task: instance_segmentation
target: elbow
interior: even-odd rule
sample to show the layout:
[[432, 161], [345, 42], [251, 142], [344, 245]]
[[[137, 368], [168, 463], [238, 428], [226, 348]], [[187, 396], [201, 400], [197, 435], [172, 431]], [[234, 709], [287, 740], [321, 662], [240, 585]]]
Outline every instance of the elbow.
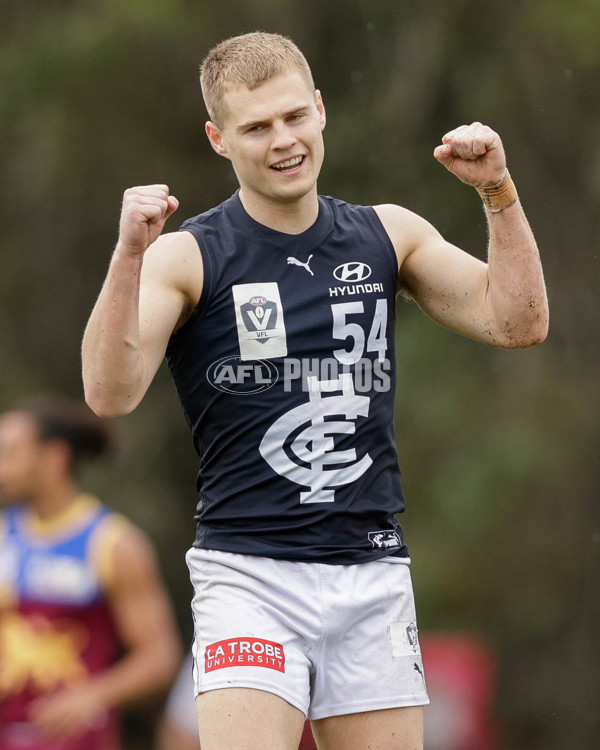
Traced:
[[549, 330], [549, 307], [546, 299], [531, 298], [528, 303], [512, 314], [506, 316], [502, 321], [497, 332], [498, 336], [498, 345], [503, 348], [510, 349], [530, 348], [540, 345], [546, 340]]
[[180, 669], [184, 656], [179, 639], [174, 633], [169, 636], [163, 633], [157, 644], [151, 643], [151, 658], [148, 662], [148, 671], [146, 677], [147, 691], [152, 694], [157, 694], [165, 691], [170, 688]]
[[531, 348], [540, 345], [546, 340], [549, 330], [548, 317], [536, 321], [525, 329], [518, 332], [514, 330], [505, 331], [500, 344], [501, 348], [510, 349], [516, 349]]
[[546, 339], [548, 335], [549, 329], [548, 321], [541, 327], [540, 327], [536, 334], [532, 339], [530, 346], [536, 346], [542, 344]]
[[84, 397], [86, 403], [96, 416], [104, 419], [108, 419], [126, 415], [130, 413], [134, 410], [136, 403], [130, 398], [123, 401], [108, 397], [99, 387], [91, 387], [84, 385]]
[[176, 677], [179, 671], [184, 655], [179, 640], [174, 638], [170, 648], [165, 649], [165, 656], [164, 660], [162, 680], [165, 687], [168, 688]]
[[529, 331], [529, 340], [527, 346], [532, 347], [542, 344], [547, 338], [549, 331], [549, 310], [546, 305], [543, 310], [544, 311], [539, 312], [536, 318], [531, 323]]

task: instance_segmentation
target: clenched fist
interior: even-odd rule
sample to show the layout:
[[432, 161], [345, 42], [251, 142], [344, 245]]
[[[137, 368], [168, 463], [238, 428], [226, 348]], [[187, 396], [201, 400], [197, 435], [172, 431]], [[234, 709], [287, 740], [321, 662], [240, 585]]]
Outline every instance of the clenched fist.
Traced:
[[506, 173], [506, 159], [504, 149], [499, 135], [490, 128], [478, 122], [474, 122], [470, 125], [463, 125], [447, 133], [442, 139], [442, 144], [434, 149], [434, 157], [463, 182], [477, 188], [485, 188], [496, 184], [502, 180]]
[[169, 194], [169, 189], [167, 185], [156, 184], [152, 185], [129, 188], [124, 193], [119, 229], [119, 245], [125, 250], [133, 255], [141, 255], [160, 235], [169, 216], [177, 210], [179, 203], [175, 197]]

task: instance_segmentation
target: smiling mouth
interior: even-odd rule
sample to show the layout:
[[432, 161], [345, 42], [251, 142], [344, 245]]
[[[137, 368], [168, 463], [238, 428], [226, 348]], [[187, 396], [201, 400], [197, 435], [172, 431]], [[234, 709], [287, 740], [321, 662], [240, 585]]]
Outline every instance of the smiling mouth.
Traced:
[[305, 158], [304, 156], [297, 156], [271, 165], [271, 168], [277, 171], [282, 172], [290, 171], [301, 165]]

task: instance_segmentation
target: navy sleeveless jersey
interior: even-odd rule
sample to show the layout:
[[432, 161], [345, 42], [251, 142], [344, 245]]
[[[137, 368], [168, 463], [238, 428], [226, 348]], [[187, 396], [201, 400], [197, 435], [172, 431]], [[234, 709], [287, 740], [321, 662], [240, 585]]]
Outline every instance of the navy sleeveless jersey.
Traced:
[[394, 434], [394, 308], [397, 278], [397, 262], [393, 246], [373, 208], [352, 205], [327, 197], [319, 197], [319, 217], [313, 226], [298, 236], [276, 232], [254, 221], [245, 211], [237, 193], [219, 206], [184, 223], [181, 228], [196, 237], [204, 264], [204, 288], [194, 315], [171, 337], [166, 355], [200, 460], [196, 547], [291, 560], [346, 564], [364, 562], [388, 555], [409, 558], [396, 514], [404, 509]]

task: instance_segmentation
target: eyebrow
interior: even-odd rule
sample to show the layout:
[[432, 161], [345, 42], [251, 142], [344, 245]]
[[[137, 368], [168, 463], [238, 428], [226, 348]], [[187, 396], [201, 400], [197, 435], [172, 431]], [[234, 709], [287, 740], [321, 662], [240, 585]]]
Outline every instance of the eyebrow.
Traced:
[[[269, 119], [256, 119], [258, 120], [247, 121], [242, 123], [236, 127], [236, 130], [240, 132], [259, 125], [264, 125], [268, 123]], [[282, 114], [284, 120], [291, 115], [307, 111], [311, 106], [307, 104], [303, 104], [291, 108]]]

